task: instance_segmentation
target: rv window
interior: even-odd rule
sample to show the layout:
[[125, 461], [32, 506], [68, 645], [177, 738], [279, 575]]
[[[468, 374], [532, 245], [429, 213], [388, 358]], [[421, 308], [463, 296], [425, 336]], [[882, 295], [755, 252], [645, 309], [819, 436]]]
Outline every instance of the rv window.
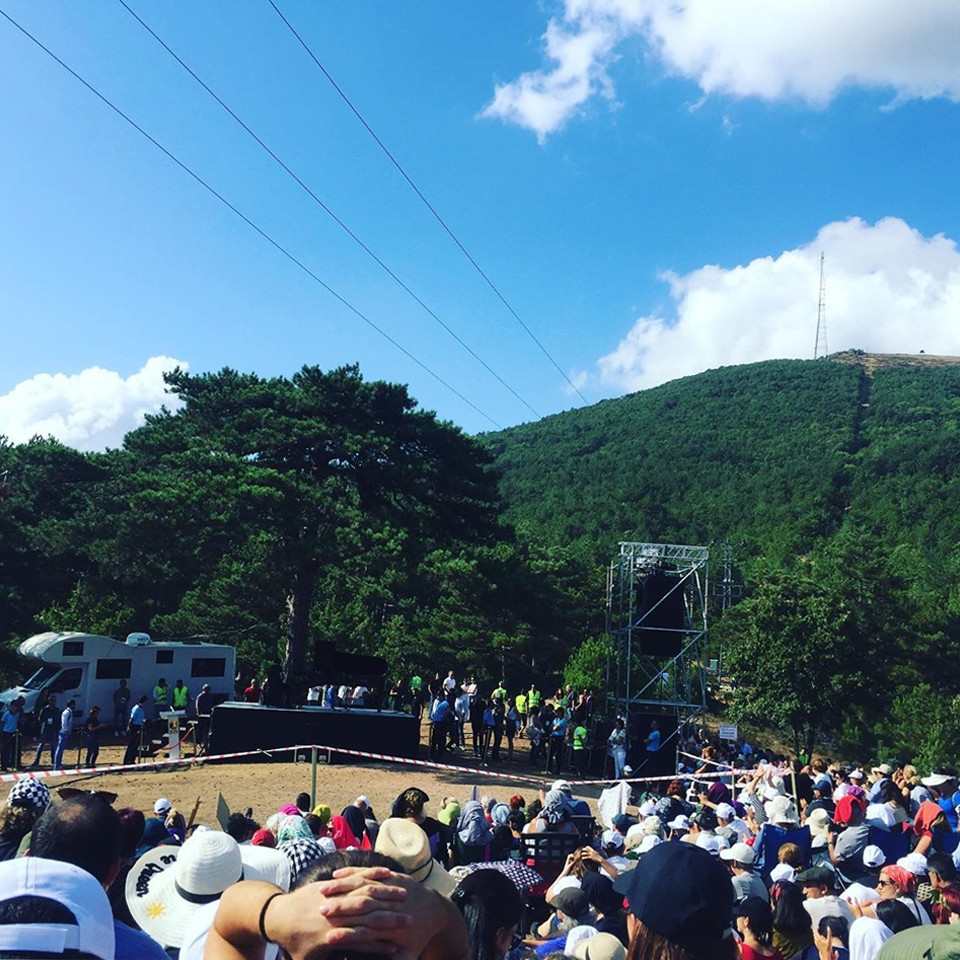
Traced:
[[40, 690], [59, 670], [59, 666], [48, 664], [44, 664], [28, 679], [22, 685], [29, 690]]
[[123, 659], [98, 659], [96, 669], [96, 679], [129, 679], [131, 676], [132, 659], [121, 658]]
[[223, 677], [225, 674], [225, 658], [194, 658], [192, 662], [192, 669], [191, 676], [195, 678], [200, 677]]
[[156, 664], [173, 664], [173, 650], [156, 650]]
[[64, 641], [62, 648], [63, 657], [80, 657], [84, 655], [84, 641]]
[[82, 675], [82, 668], [72, 668], [62, 672], [61, 674], [49, 688], [49, 692], [54, 693], [61, 693], [74, 690], [80, 686]]

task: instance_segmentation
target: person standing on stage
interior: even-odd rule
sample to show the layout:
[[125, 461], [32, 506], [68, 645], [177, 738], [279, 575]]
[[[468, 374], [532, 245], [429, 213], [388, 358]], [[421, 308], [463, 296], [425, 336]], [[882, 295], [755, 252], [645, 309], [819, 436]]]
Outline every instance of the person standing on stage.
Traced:
[[70, 699], [61, 714], [60, 727], [56, 749], [53, 761], [54, 769], [62, 769], [62, 757], [68, 741], [73, 730], [74, 720], [73, 712], [75, 705], [75, 699]]
[[145, 707], [149, 700], [144, 694], [131, 711], [127, 729], [128, 741], [123, 761], [124, 766], [135, 763], [142, 750], [146, 721]]

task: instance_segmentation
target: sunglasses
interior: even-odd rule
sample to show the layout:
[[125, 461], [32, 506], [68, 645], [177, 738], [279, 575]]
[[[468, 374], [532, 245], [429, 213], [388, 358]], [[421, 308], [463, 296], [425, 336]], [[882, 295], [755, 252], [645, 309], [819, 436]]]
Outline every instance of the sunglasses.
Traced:
[[898, 885], [894, 881], [890, 880], [879, 879], [876, 885], [877, 887], [890, 886], [895, 887]]

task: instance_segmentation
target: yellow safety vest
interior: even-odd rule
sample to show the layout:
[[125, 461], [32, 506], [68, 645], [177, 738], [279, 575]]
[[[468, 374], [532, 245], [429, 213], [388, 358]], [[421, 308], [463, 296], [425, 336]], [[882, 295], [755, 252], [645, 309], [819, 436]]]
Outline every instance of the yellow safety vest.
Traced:
[[174, 687], [173, 690], [173, 704], [175, 710], [186, 709], [188, 701], [188, 688], [184, 686], [180, 688]]
[[154, 688], [153, 695], [154, 702], [156, 706], [167, 706], [168, 690], [167, 686], [162, 687], [158, 685]]

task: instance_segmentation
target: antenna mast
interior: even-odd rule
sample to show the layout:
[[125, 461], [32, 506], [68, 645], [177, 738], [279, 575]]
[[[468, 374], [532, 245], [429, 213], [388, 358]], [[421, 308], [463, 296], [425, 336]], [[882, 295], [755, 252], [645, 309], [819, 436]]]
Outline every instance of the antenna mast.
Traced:
[[[827, 344], [827, 334], [825, 302], [824, 257], [825, 253], [821, 252], [818, 310], [814, 356], [815, 361], [819, 357], [825, 357], [828, 351]], [[821, 337], [822, 339], [822, 351], [821, 348]]]

